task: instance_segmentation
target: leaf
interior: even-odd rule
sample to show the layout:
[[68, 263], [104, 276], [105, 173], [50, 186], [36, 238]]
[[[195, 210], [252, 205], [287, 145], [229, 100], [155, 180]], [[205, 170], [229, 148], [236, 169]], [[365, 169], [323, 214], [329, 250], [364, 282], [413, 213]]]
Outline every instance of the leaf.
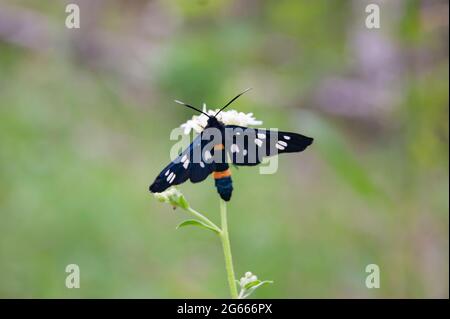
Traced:
[[210, 226], [205, 223], [195, 219], [190, 219], [182, 222], [175, 228], [177, 229], [187, 226], [195, 226], [210, 230], [218, 234], [219, 232], [214, 228]]
[[[245, 286], [245, 290], [243, 295], [242, 295], [241, 299], [244, 299], [248, 297], [257, 289], [265, 285], [274, 283], [272, 282], [274, 281], [267, 281], [269, 280], [263, 281], [257, 280]], [[249, 286], [249, 288], [246, 287]]]
[[249, 289], [261, 283], [261, 280], [256, 280], [251, 282], [250, 282], [244, 286], [245, 289]]

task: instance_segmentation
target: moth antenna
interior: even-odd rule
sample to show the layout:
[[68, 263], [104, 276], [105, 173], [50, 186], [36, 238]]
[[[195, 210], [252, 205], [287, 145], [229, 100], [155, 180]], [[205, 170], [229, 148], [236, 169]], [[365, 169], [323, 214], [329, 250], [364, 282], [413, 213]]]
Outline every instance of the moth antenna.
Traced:
[[223, 110], [227, 107], [238, 98], [245, 93], [252, 89], [253, 88], [248, 88], [242, 92], [235, 97], [231, 100], [217, 112], [214, 116], [216, 116]]
[[185, 106], [192, 109], [197, 111], [205, 115], [209, 118], [211, 117], [206, 113], [190, 105], [178, 100], [173, 100], [177, 103]]

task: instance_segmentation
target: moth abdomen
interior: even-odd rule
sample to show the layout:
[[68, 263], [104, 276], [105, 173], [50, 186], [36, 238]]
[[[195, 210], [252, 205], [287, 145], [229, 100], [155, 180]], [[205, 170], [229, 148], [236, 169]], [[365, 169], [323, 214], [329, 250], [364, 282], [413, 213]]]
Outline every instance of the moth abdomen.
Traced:
[[225, 169], [227, 170], [221, 171], [214, 171], [213, 176], [215, 180], [215, 185], [220, 196], [224, 201], [229, 201], [231, 197], [233, 189], [231, 176], [231, 172], [229, 168]]

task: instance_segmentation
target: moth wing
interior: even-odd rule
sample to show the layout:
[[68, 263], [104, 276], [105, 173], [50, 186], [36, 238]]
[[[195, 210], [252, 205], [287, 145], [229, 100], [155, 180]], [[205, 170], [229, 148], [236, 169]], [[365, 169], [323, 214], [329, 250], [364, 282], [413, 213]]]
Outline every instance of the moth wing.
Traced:
[[238, 166], [252, 166], [260, 164], [264, 157], [272, 156], [284, 153], [300, 152], [306, 149], [313, 142], [313, 138], [308, 137], [297, 133], [251, 128], [233, 125], [227, 125], [225, 128], [225, 149], [232, 163]]
[[150, 185], [149, 190], [154, 193], [162, 192], [171, 186], [181, 184], [189, 179], [192, 183], [197, 183], [202, 181], [210, 175], [214, 169], [214, 162], [203, 161], [205, 149], [205, 146], [208, 141], [203, 139], [201, 134], [194, 139], [194, 141], [178, 157], [166, 166], [156, 178], [154, 182]]

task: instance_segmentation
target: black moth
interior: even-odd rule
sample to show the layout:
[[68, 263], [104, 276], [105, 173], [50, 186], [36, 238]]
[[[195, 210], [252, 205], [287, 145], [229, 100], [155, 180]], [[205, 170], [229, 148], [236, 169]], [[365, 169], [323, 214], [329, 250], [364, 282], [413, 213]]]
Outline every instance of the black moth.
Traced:
[[221, 198], [226, 201], [230, 200], [233, 189], [229, 163], [239, 166], [252, 166], [260, 164], [263, 157], [276, 155], [282, 153], [301, 152], [313, 142], [313, 138], [295, 133], [251, 128], [232, 125], [225, 125], [216, 118], [218, 114], [240, 96], [249, 90], [247, 89], [232, 99], [213, 116], [207, 114], [192, 106], [182, 102], [177, 102], [206, 115], [209, 119], [205, 128], [194, 140], [192, 144], [186, 149], [173, 161], [165, 167], [148, 189], [154, 193], [162, 192], [171, 186], [183, 183], [187, 180], [196, 183], [203, 181], [212, 173], [215, 181], [215, 185]]

